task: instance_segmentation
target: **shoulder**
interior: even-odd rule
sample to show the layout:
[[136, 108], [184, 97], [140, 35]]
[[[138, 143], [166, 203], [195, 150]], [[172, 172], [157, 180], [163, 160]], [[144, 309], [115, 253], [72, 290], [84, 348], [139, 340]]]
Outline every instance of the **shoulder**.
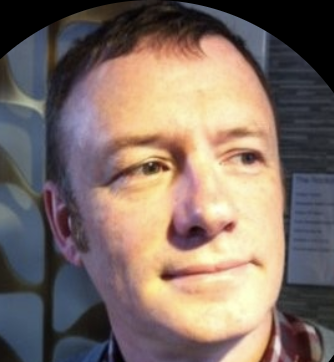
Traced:
[[334, 331], [331, 330], [311, 320], [300, 318], [296, 316], [280, 312], [276, 312], [276, 324], [279, 328], [280, 341], [285, 354], [289, 356], [298, 355], [303, 356], [303, 360], [307, 360], [321, 362], [328, 362], [334, 356]]
[[320, 338], [322, 342], [323, 350], [323, 354], [322, 361], [320, 362], [327, 362], [333, 357], [334, 353], [334, 331], [330, 330], [329, 329], [318, 324], [313, 322], [308, 322], [311, 324], [315, 327], [319, 334]]
[[108, 342], [103, 342], [105, 343], [98, 344], [91, 349], [88, 353], [83, 354], [67, 359], [62, 362], [102, 362], [102, 359], [105, 354], [108, 347]]

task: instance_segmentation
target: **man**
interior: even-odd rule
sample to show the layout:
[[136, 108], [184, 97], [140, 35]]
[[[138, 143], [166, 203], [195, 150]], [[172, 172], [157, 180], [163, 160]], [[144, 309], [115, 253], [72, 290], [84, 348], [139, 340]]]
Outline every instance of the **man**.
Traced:
[[113, 340], [93, 350], [90, 355], [73, 361], [122, 361], [131, 362], [156, 361], [213, 361], [218, 362], [327, 361], [334, 352], [334, 335], [330, 332], [281, 314], [275, 308], [282, 280], [284, 257], [284, 235], [283, 226], [284, 194], [278, 147], [275, 113], [266, 82], [260, 69], [242, 42], [217, 20], [172, 2], [162, 1], [124, 14], [103, 26], [76, 46], [59, 64], [52, 81], [47, 105], [49, 176], [44, 192], [45, 207], [56, 242], [68, 261], [87, 270], [106, 307], [113, 332]]

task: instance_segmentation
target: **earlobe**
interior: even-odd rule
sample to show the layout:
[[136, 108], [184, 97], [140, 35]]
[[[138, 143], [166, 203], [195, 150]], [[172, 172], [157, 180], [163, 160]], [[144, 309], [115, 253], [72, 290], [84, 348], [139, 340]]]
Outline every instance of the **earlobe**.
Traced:
[[68, 261], [76, 266], [82, 265], [80, 253], [73, 237], [71, 221], [71, 217], [66, 203], [61, 195], [57, 186], [53, 182], [49, 181], [45, 183], [43, 191], [43, 198], [45, 210], [54, 239], [61, 253]]

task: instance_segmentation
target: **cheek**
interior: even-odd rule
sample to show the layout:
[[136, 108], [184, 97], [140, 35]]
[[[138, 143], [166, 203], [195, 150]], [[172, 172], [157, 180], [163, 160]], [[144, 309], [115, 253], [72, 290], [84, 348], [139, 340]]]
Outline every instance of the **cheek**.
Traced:
[[238, 204], [238, 209], [240, 214], [244, 215], [243, 217], [248, 218], [253, 220], [254, 224], [264, 228], [271, 225], [275, 224], [279, 232], [281, 231], [283, 225], [282, 224], [284, 213], [284, 202], [283, 189], [279, 180], [280, 179], [268, 179], [257, 182], [257, 181], [248, 184], [240, 188], [242, 195], [239, 199]]
[[241, 205], [240, 212], [244, 215], [240, 217], [240, 226], [244, 222], [248, 235], [251, 236], [248, 240], [256, 245], [257, 251], [259, 256], [266, 265], [266, 267], [274, 272], [283, 269], [285, 249], [284, 218], [284, 204], [283, 189], [279, 178], [273, 178], [253, 187], [251, 193], [244, 195], [246, 201]]
[[284, 191], [280, 176], [275, 174], [275, 176], [270, 177], [262, 183], [256, 190], [258, 202], [258, 208], [263, 214], [267, 213], [267, 217], [269, 220], [275, 220], [282, 221], [284, 214]]
[[112, 200], [107, 197], [98, 197], [91, 205], [91, 207], [86, 209], [90, 218], [89, 225], [89, 237], [91, 244], [95, 243], [99, 245], [99, 250], [95, 250], [101, 254], [101, 258], [106, 258], [110, 261], [125, 273], [140, 267], [140, 265], [150, 258], [158, 246], [156, 242], [161, 239], [164, 228], [161, 213], [157, 213], [157, 207], [152, 207], [144, 202], [139, 202], [134, 205], [130, 203], [125, 204], [114, 199]]

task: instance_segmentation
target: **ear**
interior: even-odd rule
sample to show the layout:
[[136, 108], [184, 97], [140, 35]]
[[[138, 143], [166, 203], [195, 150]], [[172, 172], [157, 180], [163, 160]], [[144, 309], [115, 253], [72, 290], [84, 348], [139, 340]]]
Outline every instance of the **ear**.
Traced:
[[74, 240], [71, 228], [71, 217], [66, 203], [63, 199], [56, 184], [50, 181], [47, 181], [44, 186], [43, 193], [43, 198], [45, 210], [54, 239], [62, 255], [71, 263], [76, 266], [82, 266], [81, 255]]

